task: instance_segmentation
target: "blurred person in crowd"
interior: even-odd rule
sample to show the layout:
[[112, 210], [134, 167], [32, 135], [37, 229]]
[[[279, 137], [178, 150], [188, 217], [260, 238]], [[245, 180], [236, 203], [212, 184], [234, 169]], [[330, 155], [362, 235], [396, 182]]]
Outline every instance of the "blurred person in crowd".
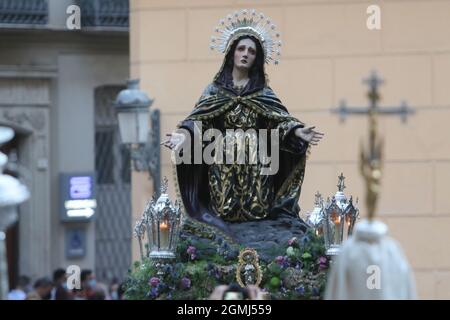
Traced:
[[87, 299], [90, 300], [109, 300], [107, 295], [105, 291], [107, 288], [108, 287], [101, 285], [103, 284], [99, 284], [92, 290]]
[[53, 273], [53, 278], [54, 288], [52, 289], [51, 296], [51, 300], [69, 300], [71, 299], [71, 295], [69, 293], [67, 286], [67, 277], [66, 272], [64, 269], [60, 268], [56, 269]]
[[112, 300], [119, 300], [119, 294], [120, 284], [117, 278], [114, 278], [110, 286], [109, 293], [110, 291], [110, 296]]
[[[94, 290], [98, 297], [105, 297], [102, 299], [98, 299], [101, 300], [111, 300], [111, 296], [109, 290], [108, 285], [100, 282], [97, 282], [97, 284]], [[101, 291], [102, 295], [100, 293]]]
[[95, 275], [92, 270], [88, 269], [83, 269], [81, 272], [80, 278], [81, 282], [81, 291], [78, 292], [77, 297], [80, 299], [89, 299], [91, 295], [93, 295], [95, 290], [97, 286], [97, 281]]
[[118, 296], [118, 300], [125, 300], [125, 293], [126, 289], [125, 282], [122, 282], [119, 287], [117, 291]]
[[53, 287], [53, 283], [48, 277], [44, 277], [37, 280], [34, 285], [34, 290], [28, 293], [26, 299], [27, 300], [49, 300], [51, 297], [51, 292]]
[[19, 277], [18, 282], [16, 287], [8, 293], [8, 300], [25, 300], [27, 296], [27, 295], [31, 290], [30, 283], [31, 285], [31, 279], [27, 276], [23, 275]]

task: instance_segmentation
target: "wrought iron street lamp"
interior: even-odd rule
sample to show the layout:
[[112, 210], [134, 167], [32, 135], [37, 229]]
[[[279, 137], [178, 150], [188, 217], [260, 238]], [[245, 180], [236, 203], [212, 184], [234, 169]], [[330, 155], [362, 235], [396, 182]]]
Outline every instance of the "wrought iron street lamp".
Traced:
[[160, 117], [159, 109], [150, 110], [153, 100], [143, 91], [139, 89], [139, 79], [127, 80], [127, 88], [120, 92], [113, 104], [118, 117], [119, 129], [123, 145], [127, 145], [131, 151], [131, 156], [135, 170], [140, 171], [147, 170], [153, 179], [154, 187], [155, 192], [159, 193], [160, 187]]

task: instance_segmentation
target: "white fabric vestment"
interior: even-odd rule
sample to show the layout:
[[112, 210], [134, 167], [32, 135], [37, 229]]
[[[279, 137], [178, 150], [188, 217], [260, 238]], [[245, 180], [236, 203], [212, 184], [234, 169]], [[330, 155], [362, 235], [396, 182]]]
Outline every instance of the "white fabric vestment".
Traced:
[[383, 222], [363, 220], [355, 226], [352, 237], [343, 243], [340, 253], [332, 263], [324, 299], [353, 300], [357, 299], [364, 300], [414, 299], [416, 299], [415, 283], [412, 271], [398, 243], [393, 239], [387, 236], [387, 227]]

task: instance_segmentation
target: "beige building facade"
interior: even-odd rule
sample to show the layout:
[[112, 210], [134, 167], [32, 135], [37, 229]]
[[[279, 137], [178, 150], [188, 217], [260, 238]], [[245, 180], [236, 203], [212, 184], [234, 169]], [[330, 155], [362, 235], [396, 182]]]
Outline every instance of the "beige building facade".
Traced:
[[[161, 137], [172, 131], [177, 123], [186, 116], [219, 68], [223, 57], [209, 49], [209, 41], [219, 20], [237, 9], [254, 8], [272, 18], [281, 31], [283, 43], [281, 65], [267, 68], [271, 86], [292, 114], [308, 124], [314, 125], [326, 134], [319, 146], [314, 148], [308, 161], [300, 204], [303, 215], [313, 208], [314, 194], [318, 190], [324, 195], [332, 195], [336, 191], [337, 177], [342, 171], [346, 177], [346, 194], [360, 198], [361, 215], [365, 217], [363, 182], [358, 170], [359, 143], [367, 139], [367, 118], [351, 116], [343, 122], [329, 110], [336, 107], [343, 98], [351, 106], [368, 106], [367, 87], [360, 82], [374, 69], [386, 82], [380, 89], [382, 106], [398, 106], [403, 100], [416, 111], [405, 123], [396, 115], [380, 119], [379, 131], [385, 139], [385, 154], [384, 175], [377, 215], [389, 225], [391, 235], [399, 241], [414, 269], [420, 299], [450, 299], [450, 148], [450, 36], [450, 1], [438, 0], [390, 1], [326, 0], [262, 0], [258, 1], [220, 0], [131, 0], [130, 5], [130, 76], [141, 79], [141, 86], [155, 101], [152, 107], [161, 109]], [[133, 174], [133, 214], [135, 218], [141, 215], [145, 203], [152, 193], [146, 174]], [[366, 23], [369, 16], [366, 9], [371, 5], [378, 5], [381, 10], [381, 30], [368, 30]], [[169, 153], [165, 148], [162, 152], [162, 174], [172, 178], [172, 169]]]

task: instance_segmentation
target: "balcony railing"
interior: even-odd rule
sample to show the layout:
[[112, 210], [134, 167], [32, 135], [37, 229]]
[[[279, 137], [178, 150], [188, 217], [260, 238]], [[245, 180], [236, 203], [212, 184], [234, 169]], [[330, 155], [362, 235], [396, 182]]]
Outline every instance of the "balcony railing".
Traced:
[[0, 24], [12, 24], [16, 25], [20, 24], [25, 25], [43, 25], [47, 24], [48, 18], [48, 0], [0, 0]]
[[81, 22], [82, 28], [87, 27], [111, 27], [128, 28], [129, 24], [129, 0], [78, 0], [78, 4], [81, 9]]

